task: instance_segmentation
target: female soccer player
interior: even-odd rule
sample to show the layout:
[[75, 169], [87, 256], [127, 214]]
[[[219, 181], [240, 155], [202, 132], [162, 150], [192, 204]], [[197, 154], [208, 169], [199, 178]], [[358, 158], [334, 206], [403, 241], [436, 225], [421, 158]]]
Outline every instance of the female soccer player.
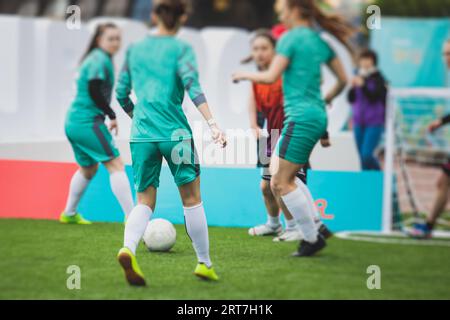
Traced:
[[[274, 242], [285, 241], [283, 242], [298, 241], [302, 239], [302, 234], [295, 220], [289, 212], [284, 212], [286, 223], [286, 228], [283, 232], [279, 216], [280, 207], [270, 187], [270, 181], [272, 176], [270, 172], [270, 158], [273, 152], [273, 146], [275, 146], [279, 135], [283, 128], [284, 118], [282, 84], [281, 76], [274, 84], [266, 84], [254, 83], [250, 92], [249, 109], [250, 126], [254, 130], [260, 146], [265, 146], [266, 158], [262, 166], [262, 175], [261, 188], [268, 215], [268, 219], [266, 223], [249, 229], [249, 235], [254, 236], [261, 236], [278, 235], [274, 238]], [[264, 29], [256, 32], [252, 42], [252, 56], [248, 59], [244, 60], [244, 62], [254, 61], [260, 71], [267, 70], [275, 56], [276, 38], [276, 33]], [[332, 235], [328, 228], [321, 222], [318, 211], [314, 219], [322, 235], [327, 238]], [[258, 123], [258, 113], [261, 113], [267, 121], [267, 128], [269, 136], [266, 138], [262, 138], [262, 130]], [[297, 178], [301, 180], [306, 186], [307, 182], [307, 170], [311, 168], [308, 162], [306, 167], [301, 169], [297, 174]], [[321, 143], [324, 148], [329, 146], [328, 132], [321, 138]], [[267, 142], [261, 143], [263, 139]]]
[[[77, 83], [77, 94], [67, 114], [65, 126], [66, 134], [72, 146], [77, 163], [80, 167], [71, 180], [69, 194], [65, 210], [60, 217], [60, 222], [67, 224], [90, 224], [90, 222], [84, 219], [76, 210], [81, 197], [98, 170], [98, 164], [103, 163], [110, 174], [110, 182], [112, 190], [126, 216], [130, 213], [134, 205], [130, 185], [121, 159], [110, 132], [118, 133], [118, 125], [114, 111], [110, 107], [111, 96], [114, 83], [114, 68], [112, 59], [121, 47], [121, 32], [116, 25], [109, 23], [99, 25], [84, 57], [79, 72], [79, 77]], [[105, 124], [105, 114], [110, 118], [109, 131]]]
[[[420, 239], [428, 239], [432, 237], [433, 229], [434, 229], [439, 218], [444, 212], [447, 206], [449, 200], [450, 182], [450, 157], [447, 163], [442, 166], [442, 171], [437, 184], [437, 190], [434, 202], [431, 210], [426, 219], [426, 223], [415, 224], [410, 232], [410, 236]], [[434, 121], [430, 124], [428, 129], [431, 134], [442, 127], [450, 124], [450, 114], [449, 114], [442, 118]], [[447, 72], [450, 71], [450, 39], [447, 39], [443, 46], [443, 56]]]
[[[199, 262], [194, 272], [198, 277], [209, 280], [218, 280], [210, 259], [207, 221], [200, 193], [200, 170], [192, 136], [192, 132], [182, 108], [185, 89], [189, 94], [191, 99], [210, 126], [213, 140], [225, 148], [227, 140], [213, 118], [199, 83], [196, 60], [192, 46], [174, 37], [187, 18], [187, 6], [184, 0], [159, 0], [154, 3], [152, 18], [157, 27], [157, 32], [130, 47], [127, 53], [126, 61], [117, 86], [117, 98], [124, 109], [133, 119], [131, 138], [131, 149], [134, 173], [139, 204], [132, 211], [125, 227], [124, 246], [119, 252], [118, 260], [125, 272], [126, 278], [130, 285], [141, 286], [146, 284], [144, 276], [137, 263], [135, 255], [138, 244], [154, 211], [161, 167], [163, 157], [167, 161], [182, 198], [187, 232], [191, 239]], [[138, 100], [135, 107], [129, 97], [133, 87]]]
[[[346, 38], [353, 29], [336, 16], [326, 16], [313, 0], [284, 0], [281, 5], [280, 20], [291, 30], [283, 36], [277, 45], [277, 54], [268, 70], [256, 73], [239, 72], [233, 75], [234, 81], [247, 80], [260, 83], [274, 83], [283, 74], [283, 80], [285, 123], [282, 135], [276, 147], [276, 155], [272, 157], [271, 168], [272, 175], [271, 186], [272, 190], [280, 202], [283, 211], [289, 211], [297, 221], [302, 231], [304, 238], [294, 256], [311, 256], [325, 247], [326, 243], [324, 239], [319, 233], [313, 219], [314, 213], [314, 202], [308, 189], [303, 183], [296, 183], [296, 174], [307, 162], [315, 145], [326, 132], [327, 124], [327, 115], [325, 109], [325, 104], [330, 104], [345, 88], [347, 79], [342, 64], [328, 45], [313, 28], [314, 22], [338, 38], [342, 43], [346, 44]], [[321, 64], [327, 64], [338, 80], [334, 88], [329, 92], [324, 100], [321, 95], [320, 87], [321, 81]]]
[[[282, 81], [280, 77], [274, 84], [264, 84], [254, 83], [250, 92], [249, 108], [250, 124], [258, 140], [266, 139], [265, 143], [260, 143], [265, 149], [266, 156], [263, 162], [261, 188], [268, 216], [267, 223], [249, 229], [249, 235], [254, 236], [263, 236], [276, 235], [275, 241], [298, 241], [302, 238], [302, 234], [297, 226], [296, 222], [288, 212], [285, 213], [286, 223], [286, 230], [282, 233], [282, 227], [279, 216], [280, 214], [280, 207], [270, 188], [271, 173], [269, 169], [272, 152], [272, 143], [276, 143], [275, 139], [279, 134], [283, 126], [284, 118], [282, 90]], [[252, 48], [252, 54], [250, 59], [254, 61], [260, 71], [267, 70], [275, 55], [275, 51], [276, 41], [269, 30], [260, 30], [256, 32], [251, 44]], [[270, 135], [266, 138], [262, 138], [262, 130], [258, 123], [257, 112], [261, 112], [264, 117], [267, 121], [267, 130]]]

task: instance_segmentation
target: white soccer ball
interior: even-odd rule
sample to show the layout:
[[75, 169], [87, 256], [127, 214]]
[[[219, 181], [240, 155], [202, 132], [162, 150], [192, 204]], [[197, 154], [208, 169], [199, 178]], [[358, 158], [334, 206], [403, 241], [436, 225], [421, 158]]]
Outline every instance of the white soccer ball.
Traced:
[[149, 251], [164, 252], [169, 251], [175, 245], [176, 239], [176, 230], [172, 223], [164, 219], [154, 219], [149, 222], [143, 237], [144, 242]]

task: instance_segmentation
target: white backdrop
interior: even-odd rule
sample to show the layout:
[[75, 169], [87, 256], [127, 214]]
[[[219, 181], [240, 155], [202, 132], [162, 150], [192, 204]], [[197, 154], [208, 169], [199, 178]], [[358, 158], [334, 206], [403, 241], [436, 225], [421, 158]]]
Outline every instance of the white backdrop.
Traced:
[[[0, 52], [0, 142], [64, 140], [64, 118], [75, 92], [75, 82], [79, 60], [87, 46], [91, 34], [97, 23], [107, 20], [117, 23], [123, 29], [123, 47], [114, 60], [117, 72], [121, 68], [127, 46], [144, 37], [149, 31], [144, 24], [124, 19], [97, 18], [78, 30], [69, 30], [64, 22], [45, 19], [33, 19], [0, 15], [0, 41], [2, 45]], [[249, 54], [249, 44], [250, 34], [244, 30], [229, 28], [206, 28], [200, 31], [186, 28], [181, 30], [179, 37], [192, 44], [196, 52], [199, 66], [201, 83], [215, 115], [224, 129], [247, 129], [249, 125], [247, 110], [248, 95], [250, 87], [249, 83], [233, 84], [230, 77], [234, 70], [253, 68], [240, 66], [240, 61]], [[343, 94], [334, 104], [330, 114], [330, 130], [333, 135], [342, 129], [349, 115], [349, 107]], [[344, 62], [349, 77], [353, 71], [350, 57], [346, 50], [330, 36], [325, 34], [323, 38], [330, 42]], [[120, 139], [127, 139], [129, 135], [130, 121], [113, 99], [120, 123]], [[342, 145], [339, 152], [347, 159], [349, 153], [356, 159], [356, 153], [351, 136]], [[184, 105], [188, 118], [192, 123], [201, 117], [187, 98]], [[324, 70], [324, 89], [330, 88], [334, 80], [330, 72]]]

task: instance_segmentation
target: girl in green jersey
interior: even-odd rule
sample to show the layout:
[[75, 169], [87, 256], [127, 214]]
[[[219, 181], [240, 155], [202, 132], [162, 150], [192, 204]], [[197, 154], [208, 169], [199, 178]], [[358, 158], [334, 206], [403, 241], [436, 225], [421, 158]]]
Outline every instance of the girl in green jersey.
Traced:
[[[72, 147], [79, 169], [72, 178], [66, 207], [60, 218], [60, 223], [77, 224], [91, 224], [76, 212], [81, 197], [98, 170], [99, 163], [103, 163], [110, 174], [111, 189], [121, 206], [126, 217], [130, 213], [134, 205], [129, 181], [127, 176], [118, 150], [115, 146], [113, 138], [110, 132], [118, 133], [118, 125], [114, 111], [110, 106], [112, 91], [114, 84], [114, 68], [112, 59], [121, 47], [121, 31], [115, 24], [107, 23], [98, 26], [87, 51], [81, 63], [77, 84], [77, 94], [66, 116], [65, 129], [66, 135]], [[105, 116], [110, 117], [109, 128], [105, 125]]]
[[[271, 163], [271, 171], [273, 175], [271, 182], [271, 188], [278, 199], [283, 210], [289, 211], [298, 222], [305, 237], [294, 256], [311, 256], [326, 246], [325, 239], [319, 234], [314, 222], [314, 202], [308, 189], [303, 183], [296, 183], [296, 173], [305, 166], [316, 144], [327, 130], [327, 117], [325, 106], [333, 101], [345, 88], [347, 80], [342, 64], [329, 46], [312, 27], [316, 23], [329, 32], [346, 45], [346, 38], [350, 35], [352, 28], [338, 17], [334, 16], [326, 16], [316, 4], [314, 0], [279, 0], [281, 22], [285, 24], [289, 30], [279, 41], [277, 45], [277, 55], [267, 71], [255, 73], [240, 72], [233, 75], [233, 81], [247, 80], [259, 83], [272, 83], [283, 75], [283, 84], [285, 119], [284, 128]], [[321, 95], [321, 67], [323, 63], [327, 65], [337, 78], [337, 84], [323, 99]]]
[[[132, 211], [126, 225], [124, 237], [124, 247], [119, 251], [118, 260], [124, 270], [126, 278], [130, 285], [141, 286], [146, 284], [143, 274], [139, 267], [135, 256], [137, 246], [155, 209], [157, 190], [163, 157], [166, 160], [176, 183], [183, 203], [186, 229], [192, 241], [199, 262], [193, 274], [208, 280], [218, 280], [210, 259], [207, 223], [200, 192], [200, 169], [191, 129], [182, 108], [184, 94], [186, 90], [191, 99], [210, 126], [214, 141], [225, 148], [226, 142], [225, 137], [213, 118], [199, 82], [195, 55], [191, 46], [175, 37], [179, 29], [187, 18], [187, 6], [184, 0], [159, 0], [154, 3], [152, 19], [157, 25], [157, 32], [132, 45], [128, 50], [125, 63], [120, 76], [116, 91], [118, 100], [124, 109], [133, 119], [130, 143], [135, 181], [139, 204]], [[132, 88], [138, 98], [135, 106], [130, 98]]]

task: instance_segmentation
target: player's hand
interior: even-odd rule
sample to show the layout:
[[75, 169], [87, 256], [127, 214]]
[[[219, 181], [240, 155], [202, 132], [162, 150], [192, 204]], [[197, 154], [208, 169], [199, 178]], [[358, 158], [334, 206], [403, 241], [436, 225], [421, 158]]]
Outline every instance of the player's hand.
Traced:
[[428, 128], [429, 132], [433, 132], [440, 128], [442, 125], [442, 124], [441, 120], [438, 120], [434, 121], [430, 124]]
[[251, 128], [254, 135], [257, 140], [259, 140], [261, 138], [262, 134], [262, 129], [258, 126], [252, 126]]
[[211, 134], [213, 141], [217, 144], [224, 148], [227, 146], [227, 141], [226, 136], [223, 132], [217, 125], [218, 124], [214, 124], [210, 126]]
[[353, 78], [352, 82], [352, 86], [357, 87], [362, 87], [364, 84], [364, 80], [361, 76], [357, 76]]
[[320, 141], [321, 146], [324, 148], [332, 147], [331, 146], [331, 142], [329, 138], [322, 138]]
[[240, 83], [238, 82], [243, 81], [247, 79], [246, 73], [244, 72], [235, 72], [234, 74], [233, 72], [232, 79], [234, 83]]
[[118, 135], [119, 131], [118, 123], [116, 119], [112, 120], [110, 120], [109, 127], [109, 131], [112, 133], [116, 136]]

